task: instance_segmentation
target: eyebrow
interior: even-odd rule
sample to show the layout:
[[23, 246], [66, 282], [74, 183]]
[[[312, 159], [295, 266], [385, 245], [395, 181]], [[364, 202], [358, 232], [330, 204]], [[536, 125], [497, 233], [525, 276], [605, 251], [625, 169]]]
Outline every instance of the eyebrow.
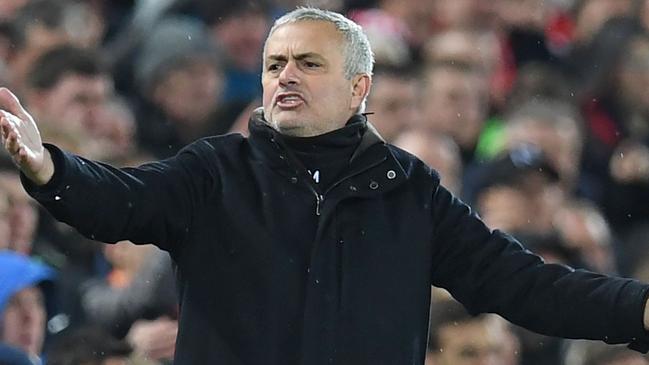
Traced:
[[[308, 58], [315, 58], [323, 60], [324, 58], [320, 55], [316, 53], [312, 52], [307, 52], [305, 53], [301, 53], [294, 56], [293, 58], [297, 60], [302, 60]], [[279, 54], [273, 54], [275, 55], [270, 55], [267, 57], [269, 60], [280, 61], [287, 61], [287, 57], [283, 55]]]

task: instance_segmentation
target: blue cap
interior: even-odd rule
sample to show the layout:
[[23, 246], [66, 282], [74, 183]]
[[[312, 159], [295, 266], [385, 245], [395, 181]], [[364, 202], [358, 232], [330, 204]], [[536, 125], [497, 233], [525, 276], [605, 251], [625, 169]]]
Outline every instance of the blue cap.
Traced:
[[54, 280], [55, 275], [54, 271], [47, 266], [27, 257], [8, 250], [0, 251], [0, 313], [4, 311], [4, 308], [10, 298], [23, 289], [38, 285], [43, 282]]

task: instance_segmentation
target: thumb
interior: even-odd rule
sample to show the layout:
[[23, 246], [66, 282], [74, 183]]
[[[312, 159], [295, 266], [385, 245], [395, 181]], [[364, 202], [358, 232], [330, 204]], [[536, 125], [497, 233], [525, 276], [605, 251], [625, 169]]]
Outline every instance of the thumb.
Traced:
[[24, 120], [27, 114], [25, 110], [20, 103], [19, 99], [7, 88], [3, 87], [0, 90], [0, 109], [6, 110]]

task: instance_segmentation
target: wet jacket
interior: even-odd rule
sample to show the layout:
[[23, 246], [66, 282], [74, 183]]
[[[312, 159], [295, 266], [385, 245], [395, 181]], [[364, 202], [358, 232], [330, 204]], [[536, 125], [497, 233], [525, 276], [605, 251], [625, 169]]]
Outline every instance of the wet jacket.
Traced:
[[[169, 252], [177, 266], [180, 318], [175, 364], [304, 364], [424, 364], [431, 284], [448, 289], [471, 313], [496, 312], [515, 323], [544, 334], [564, 337], [602, 339], [612, 343], [634, 342], [638, 349], [647, 341], [642, 319], [648, 286], [636, 281], [609, 277], [543, 262], [503, 232], [489, 230], [471, 210], [439, 184], [439, 176], [415, 157], [382, 141], [369, 124], [344, 173], [323, 192], [314, 187], [312, 177], [301, 167], [278, 134], [257, 113], [251, 118], [249, 139], [236, 134], [206, 138], [187, 146], [176, 157], [135, 168], [119, 169], [78, 157], [48, 146], [55, 160], [56, 172], [50, 183], [39, 188], [22, 179], [29, 193], [41, 202], [55, 217], [70, 224], [90, 238], [110, 242], [128, 239], [137, 243], [154, 243]], [[364, 117], [356, 115], [359, 123], [366, 123]]]

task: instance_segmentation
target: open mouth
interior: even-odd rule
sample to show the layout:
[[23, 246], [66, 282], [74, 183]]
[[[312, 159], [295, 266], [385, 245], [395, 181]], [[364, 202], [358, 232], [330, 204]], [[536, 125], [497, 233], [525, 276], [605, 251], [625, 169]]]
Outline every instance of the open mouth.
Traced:
[[276, 105], [282, 109], [293, 109], [298, 107], [304, 103], [304, 100], [300, 94], [296, 93], [280, 93], [276, 98]]

